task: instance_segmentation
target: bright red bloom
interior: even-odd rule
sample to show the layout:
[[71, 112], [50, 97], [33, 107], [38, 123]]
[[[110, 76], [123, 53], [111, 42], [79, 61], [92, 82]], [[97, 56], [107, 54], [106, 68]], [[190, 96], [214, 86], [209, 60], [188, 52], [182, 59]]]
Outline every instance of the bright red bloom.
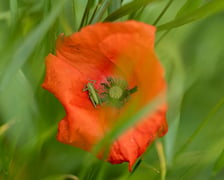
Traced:
[[[57, 139], [61, 142], [83, 149], [87, 151], [91, 151], [92, 147], [103, 138], [105, 134], [112, 128], [118, 119], [132, 101], [137, 102], [136, 107], [136, 112], [166, 90], [166, 85], [163, 76], [163, 70], [154, 53], [154, 47], [155, 27], [142, 23], [134, 21], [126, 21], [128, 22], [106, 23], [100, 23], [88, 26], [68, 37], [60, 36], [57, 43], [56, 55], [49, 54], [46, 60], [46, 76], [43, 87], [53, 93], [63, 105], [67, 115], [60, 121], [58, 131]], [[125, 162], [129, 162], [129, 171], [131, 169], [136, 160], [146, 149], [149, 144], [156, 138], [164, 135], [167, 131], [167, 125], [165, 116], [166, 110], [166, 103], [164, 102], [159, 106], [155, 112], [150, 114], [135, 126], [129, 129], [124, 133], [112, 144], [108, 157], [108, 161], [114, 164]], [[101, 83], [106, 83], [106, 78], [115, 76], [124, 79], [128, 82], [129, 87], [138, 86], [138, 91], [132, 95], [127, 103], [121, 108], [110, 107], [102, 105], [95, 108], [89, 98], [88, 92], [82, 90], [90, 80], [96, 80], [95, 89], [101, 89]]]

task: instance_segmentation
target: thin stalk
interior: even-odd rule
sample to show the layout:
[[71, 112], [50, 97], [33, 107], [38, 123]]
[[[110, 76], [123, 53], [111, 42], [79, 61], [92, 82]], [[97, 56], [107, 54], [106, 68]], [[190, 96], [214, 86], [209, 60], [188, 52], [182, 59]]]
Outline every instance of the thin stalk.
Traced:
[[92, 4], [91, 0], [88, 0], [88, 1], [85, 8], [84, 14], [83, 14], [81, 22], [79, 28], [80, 29], [85, 25], [85, 21], [86, 23], [88, 18], [91, 2]]
[[169, 0], [169, 1], [162, 11], [161, 12], [157, 18], [154, 22], [153, 25], [156, 25], [161, 19], [170, 6], [174, 0]]
[[177, 153], [177, 155], [184, 151], [187, 147], [195, 138], [203, 128], [208, 122], [220, 109], [224, 104], [224, 96], [217, 104], [208, 114], [206, 118], [205, 118], [194, 132], [184, 144]]
[[158, 45], [165, 36], [169, 34], [168, 33], [173, 29], [170, 29], [168, 30], [162, 34], [158, 40], [156, 41], [155, 46], [159, 46]]
[[109, 6], [112, 0], [105, 0], [101, 3], [103, 4], [99, 7], [92, 20], [90, 23], [91, 24], [93, 24], [100, 21], [100, 20], [103, 16], [105, 12]]
[[146, 6], [142, 7], [138, 10], [134, 12], [129, 15], [128, 19], [135, 19], [140, 16], [143, 12]]
[[99, 2], [96, 6], [91, 17], [89, 21], [89, 23], [92, 22], [95, 15], [101, 4], [100, 3], [102, 2]]
[[161, 180], [165, 180], [166, 178], [167, 167], [166, 164], [166, 159], [165, 157], [163, 145], [160, 140], [156, 140], [156, 147], [158, 155], [160, 161], [161, 175]]
[[10, 0], [10, 8], [11, 18], [11, 22], [12, 30], [15, 26], [18, 18], [18, 4], [17, 0]]
[[76, 31], [78, 27], [77, 26], [77, 18], [76, 5], [75, 4], [76, 0], [74, 0], [72, 1], [73, 13], [73, 19], [74, 19], [73, 23], [74, 27], [73, 27], [75, 30]]

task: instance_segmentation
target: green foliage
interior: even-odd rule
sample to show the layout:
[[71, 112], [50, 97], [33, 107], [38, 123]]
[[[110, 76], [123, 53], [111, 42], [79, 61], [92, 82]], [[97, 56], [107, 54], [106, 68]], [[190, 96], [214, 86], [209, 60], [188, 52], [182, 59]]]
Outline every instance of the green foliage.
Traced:
[[112, 2], [111, 0], [110, 6], [108, 8], [108, 13], [110, 14], [120, 8], [122, 4], [122, 0], [113, 0]]
[[[178, 18], [172, 21], [165, 24], [161, 25], [158, 27], [158, 31], [174, 28], [191, 22], [208, 16], [213, 14], [224, 10], [224, 1], [220, 0], [213, 0], [211, 1], [199, 8], [193, 11], [188, 12], [184, 13], [183, 12], [181, 8], [181, 10], [177, 16]], [[179, 15], [182, 14], [181, 16]], [[185, 8], [184, 6], [183, 8]]]
[[[1, 56], [0, 67], [0, 179], [7, 180], [17, 180], [42, 179], [46, 180], [81, 179], [89, 180], [93, 179], [146, 180], [151, 179], [174, 180], [185, 179], [222, 180], [224, 173], [224, 139], [223, 135], [224, 129], [222, 125], [224, 114], [224, 81], [223, 77], [224, 67], [224, 49], [222, 39], [224, 28], [223, 20], [224, 0], [203, 1], [199, 0], [172, 0], [168, 1], [140, 0], [53, 0], [12, 0], [8, 1], [0, 0], [0, 52]], [[166, 77], [168, 84], [168, 95], [169, 109], [167, 116], [169, 123], [169, 132], [165, 137], [151, 145], [146, 152], [136, 164], [133, 173], [128, 173], [127, 164], [112, 165], [96, 158], [91, 154], [70, 146], [62, 144], [56, 141], [55, 137], [59, 120], [63, 118], [65, 113], [62, 106], [53, 95], [41, 88], [45, 69], [44, 58], [50, 53], [54, 53], [56, 38], [62, 33], [69, 34], [89, 24], [105, 21], [126, 20], [133, 18], [152, 24], [158, 24], [158, 31], [169, 30], [156, 45], [156, 50], [166, 71]], [[163, 100], [163, 97], [159, 97], [135, 114], [133, 110], [134, 104], [130, 104], [130, 111], [123, 115], [116, 127], [95, 147], [95, 151], [102, 146], [109, 144], [125, 130], [131, 126]], [[190, 23], [197, 20], [201, 22]], [[161, 33], [157, 33], [158, 38]]]
[[108, 8], [112, 0], [104, 0], [100, 6], [97, 10], [95, 14], [94, 15], [94, 16], [90, 23], [95, 24], [95, 23], [100, 21], [101, 20], [103, 15], [104, 15], [105, 12]]
[[220, 156], [218, 157], [216, 162], [213, 168], [213, 176], [216, 176], [217, 173], [221, 171], [224, 167], [224, 149], [220, 154]]
[[107, 17], [106, 17], [104, 21], [113, 21], [118, 19], [124, 16], [134, 12], [138, 10], [138, 9], [147, 5], [151, 3], [156, 0], [135, 0], [133, 1], [129, 2], [131, 3], [126, 4], [111, 14]]
[[200, 6], [202, 2], [201, 1], [203, 0], [187, 0], [185, 4], [183, 6], [178, 12], [176, 17], [180, 17], [185, 14], [189, 14], [193, 11], [200, 7]]

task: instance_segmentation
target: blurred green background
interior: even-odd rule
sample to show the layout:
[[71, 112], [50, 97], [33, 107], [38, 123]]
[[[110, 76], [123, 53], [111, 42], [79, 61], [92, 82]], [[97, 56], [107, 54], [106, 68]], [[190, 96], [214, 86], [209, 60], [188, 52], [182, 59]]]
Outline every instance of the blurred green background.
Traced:
[[[224, 178], [224, 128], [223, 124], [224, 114], [224, 0], [218, 0], [98, 0], [0, 0], [0, 148], [0, 180], [61, 180], [65, 179], [106, 180], [155, 180], [159, 179], [176, 180], [220, 180]], [[121, 21], [132, 19], [156, 25], [157, 29], [156, 51], [166, 71], [166, 77], [168, 85], [168, 94], [169, 110], [167, 114], [169, 125], [169, 131], [167, 135], [154, 143], [148, 149], [132, 173], [127, 172], [127, 163], [115, 165], [100, 161], [90, 154], [79, 149], [56, 142], [57, 124], [65, 114], [62, 106], [53, 95], [41, 88], [45, 70], [44, 60], [46, 55], [54, 51], [56, 39], [60, 33], [70, 34], [89, 24], [105, 21]]]

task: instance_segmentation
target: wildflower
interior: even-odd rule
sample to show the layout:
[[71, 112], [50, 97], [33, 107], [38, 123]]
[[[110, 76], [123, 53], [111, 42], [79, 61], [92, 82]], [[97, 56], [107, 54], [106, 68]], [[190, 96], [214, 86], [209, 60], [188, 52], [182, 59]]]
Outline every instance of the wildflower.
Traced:
[[[163, 76], [163, 69], [155, 55], [154, 48], [155, 27], [142, 23], [134, 21], [126, 21], [128, 22], [105, 23], [100, 23], [88, 26], [68, 37], [60, 36], [57, 42], [56, 55], [49, 54], [46, 59], [46, 76], [43, 87], [55, 95], [65, 108], [66, 116], [60, 121], [58, 131], [57, 139], [61, 142], [77, 147], [87, 151], [91, 151], [94, 145], [98, 143], [114, 126], [119, 118], [126, 112], [130, 104], [134, 104], [135, 108], [134, 112], [128, 112], [132, 115], [138, 111], [160, 94], [166, 90], [166, 86]], [[129, 162], [129, 170], [131, 170], [133, 165], [141, 154], [144, 153], [149, 144], [156, 138], [164, 135], [167, 131], [167, 125], [165, 116], [166, 110], [166, 102], [160, 104], [154, 112], [147, 115], [137, 124], [126, 131], [111, 145], [108, 157], [108, 161], [114, 164], [125, 162]]]

